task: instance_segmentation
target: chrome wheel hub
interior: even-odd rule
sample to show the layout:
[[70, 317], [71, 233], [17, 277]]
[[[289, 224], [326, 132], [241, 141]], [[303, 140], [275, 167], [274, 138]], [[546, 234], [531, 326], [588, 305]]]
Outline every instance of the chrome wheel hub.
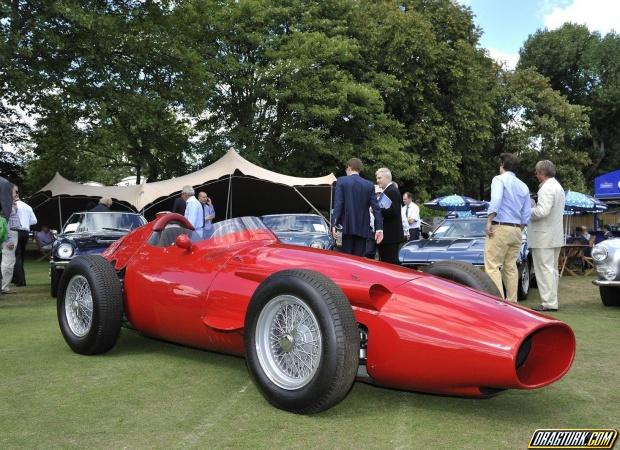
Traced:
[[269, 379], [279, 387], [288, 390], [298, 389], [309, 383], [316, 373], [321, 359], [322, 343], [318, 321], [312, 311], [301, 299], [290, 295], [281, 295], [270, 300], [264, 307], [259, 316], [256, 327], [256, 350], [260, 365]]
[[83, 337], [88, 333], [92, 325], [93, 311], [93, 304], [92, 295], [89, 283], [83, 275], [75, 275], [68, 283], [65, 294], [65, 316], [70, 329], [78, 337]]
[[527, 293], [529, 289], [530, 277], [530, 273], [529, 266], [526, 262], [522, 272], [521, 282], [522, 288], [523, 293]]

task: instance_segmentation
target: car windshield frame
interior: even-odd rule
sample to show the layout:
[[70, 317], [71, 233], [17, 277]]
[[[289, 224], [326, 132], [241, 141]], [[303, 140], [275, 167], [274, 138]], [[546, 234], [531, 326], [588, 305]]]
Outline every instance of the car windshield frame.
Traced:
[[314, 233], [328, 234], [329, 230], [324, 219], [320, 215], [306, 214], [289, 214], [285, 215], [278, 215], [262, 216], [261, 218], [265, 225], [274, 233], [283, 232], [291, 232]]
[[146, 219], [140, 214], [119, 211], [103, 212], [88, 212], [79, 212], [73, 213], [65, 223], [62, 230], [62, 234], [95, 233], [112, 233], [116, 232], [127, 233], [134, 229], [146, 224]]
[[[482, 219], [475, 217], [477, 218], [461, 218], [447, 219], [441, 222], [437, 228], [433, 231], [432, 238], [435, 239], [447, 239], [470, 238], [472, 239], [485, 237], [485, 225], [486, 219]], [[475, 233], [479, 228], [480, 234]]]

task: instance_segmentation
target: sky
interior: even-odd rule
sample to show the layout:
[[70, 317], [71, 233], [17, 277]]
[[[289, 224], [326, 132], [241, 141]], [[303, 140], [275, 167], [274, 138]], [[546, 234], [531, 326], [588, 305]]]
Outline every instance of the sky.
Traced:
[[586, 25], [592, 31], [598, 31], [603, 35], [613, 30], [620, 34], [620, 0], [456, 0], [461, 4], [468, 6], [473, 10], [475, 24], [484, 31], [480, 41], [481, 46], [487, 48], [491, 57], [506, 63], [507, 67], [514, 68], [518, 60], [518, 52], [525, 40], [539, 29], [547, 28], [551, 30], [558, 28], [565, 22], [572, 22]]

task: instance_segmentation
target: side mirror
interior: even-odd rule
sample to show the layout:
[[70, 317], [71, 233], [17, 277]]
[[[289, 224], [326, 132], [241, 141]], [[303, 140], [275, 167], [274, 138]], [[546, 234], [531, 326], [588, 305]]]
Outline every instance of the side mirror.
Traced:
[[192, 243], [190, 238], [185, 234], [180, 234], [175, 240], [175, 245], [178, 247], [189, 251], [190, 250], [192, 249]]

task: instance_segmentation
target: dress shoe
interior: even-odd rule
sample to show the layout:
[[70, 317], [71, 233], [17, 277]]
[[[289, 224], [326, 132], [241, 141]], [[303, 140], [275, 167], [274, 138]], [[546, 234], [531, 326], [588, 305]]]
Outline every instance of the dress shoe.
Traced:
[[534, 311], [543, 312], [556, 312], [559, 310], [556, 308], [548, 308], [541, 305], [541, 306], [536, 307], [532, 308]]

